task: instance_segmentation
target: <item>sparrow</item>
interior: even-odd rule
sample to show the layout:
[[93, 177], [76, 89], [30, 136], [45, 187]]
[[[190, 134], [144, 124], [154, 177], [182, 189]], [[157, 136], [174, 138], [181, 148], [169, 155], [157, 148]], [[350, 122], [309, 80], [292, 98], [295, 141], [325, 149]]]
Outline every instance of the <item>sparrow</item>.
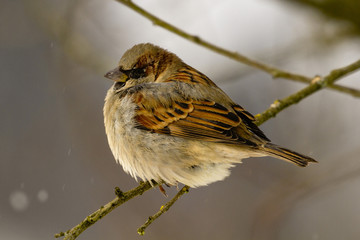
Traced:
[[222, 180], [230, 174], [230, 169], [245, 158], [269, 156], [288, 161], [302, 167], [307, 166], [309, 162], [317, 162], [312, 158], [298, 153], [272, 143], [256, 125], [254, 116], [237, 104], [212, 81], [202, 73], [185, 63], [173, 53], [149, 43], [135, 45], [124, 53], [117, 67], [104, 75], [115, 82], [106, 94], [103, 112], [105, 128], [109, 145], [116, 161], [121, 164], [124, 170], [136, 179], [140, 178], [144, 181], [153, 181], [174, 185], [181, 183], [194, 188]]

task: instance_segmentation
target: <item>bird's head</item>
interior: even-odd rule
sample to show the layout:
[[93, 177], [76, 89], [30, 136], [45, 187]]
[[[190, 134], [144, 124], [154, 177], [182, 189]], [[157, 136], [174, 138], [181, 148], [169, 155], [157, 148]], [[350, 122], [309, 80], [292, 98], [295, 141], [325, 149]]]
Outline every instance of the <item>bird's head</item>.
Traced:
[[137, 84], [148, 82], [161, 82], [168, 78], [170, 73], [174, 72], [185, 64], [176, 55], [165, 50], [159, 47], [149, 43], [143, 44], [138, 44], [134, 46], [130, 49], [125, 52], [119, 62], [118, 67], [106, 73], [105, 77], [110, 79], [116, 82], [125, 83], [130, 80]]

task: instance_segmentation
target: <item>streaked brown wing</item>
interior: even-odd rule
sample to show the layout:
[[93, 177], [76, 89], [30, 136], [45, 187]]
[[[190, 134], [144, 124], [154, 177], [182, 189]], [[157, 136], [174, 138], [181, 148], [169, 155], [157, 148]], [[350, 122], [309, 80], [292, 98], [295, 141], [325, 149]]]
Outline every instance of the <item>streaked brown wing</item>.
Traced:
[[[168, 95], [165, 102], [158, 97], [148, 97], [140, 92], [135, 93], [134, 99], [137, 105], [136, 118], [139, 128], [150, 131], [175, 136], [207, 141], [229, 143], [244, 143], [250, 145], [254, 145], [270, 141], [254, 123], [254, 117], [240, 106], [234, 104], [230, 107], [226, 107], [214, 101], [204, 99], [200, 100], [186, 99], [176, 92], [172, 95]], [[167, 82], [180, 82], [191, 85], [195, 85], [207, 87], [217, 87], [212, 81], [203, 74], [189, 66], [184, 66], [175, 74], [168, 78]]]
[[248, 117], [241, 111], [242, 107], [235, 105], [232, 109], [228, 109], [221, 105], [212, 101], [202, 100], [204, 101], [176, 101], [171, 107], [165, 108], [147, 109], [143, 106], [147, 106], [145, 98], [141, 98], [141, 102], [137, 102], [138, 108], [137, 113], [135, 118], [139, 124], [139, 128], [157, 133], [168, 134], [174, 136], [206, 141], [228, 143], [236, 144], [237, 143], [244, 143], [250, 145], [257, 145], [252, 141], [256, 141], [256, 135], [264, 141], [269, 141], [266, 137]]
[[165, 131], [174, 136], [194, 138], [195, 139], [207, 141], [222, 142], [234, 141], [239, 140], [239, 137], [230, 130], [240, 124], [240, 119], [236, 115], [220, 105], [210, 101], [193, 101], [190, 108], [194, 110], [188, 113], [186, 117], [179, 120], [168, 125]]

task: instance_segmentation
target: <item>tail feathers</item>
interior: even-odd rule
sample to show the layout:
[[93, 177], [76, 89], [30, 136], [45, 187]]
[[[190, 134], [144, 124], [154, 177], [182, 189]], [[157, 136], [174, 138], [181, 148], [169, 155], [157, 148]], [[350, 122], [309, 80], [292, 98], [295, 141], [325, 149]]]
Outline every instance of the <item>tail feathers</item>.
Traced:
[[270, 156], [287, 161], [288, 161], [297, 165], [303, 167], [307, 166], [309, 162], [316, 162], [314, 163], [318, 162], [312, 158], [309, 157], [298, 153], [293, 151], [279, 146], [271, 143], [268, 143], [263, 146], [262, 151]]

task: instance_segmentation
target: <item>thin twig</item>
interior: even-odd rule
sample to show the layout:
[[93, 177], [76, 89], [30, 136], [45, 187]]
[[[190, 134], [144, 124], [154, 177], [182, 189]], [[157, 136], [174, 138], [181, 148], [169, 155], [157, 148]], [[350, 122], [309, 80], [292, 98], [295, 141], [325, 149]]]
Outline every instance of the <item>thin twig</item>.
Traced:
[[162, 206], [161, 207], [159, 211], [153, 215], [149, 217], [147, 221], [137, 230], [139, 235], [144, 235], [145, 233], [145, 229], [153, 222], [158, 218], [164, 213], [168, 211], [173, 204], [183, 195], [186, 193], [188, 193], [190, 187], [186, 185], [173, 197], [175, 198], [172, 199], [164, 205]]
[[[356, 88], [346, 87], [341, 85], [335, 84], [331, 84], [327, 86], [330, 89], [335, 90], [339, 92], [345, 93], [351, 95], [351, 96], [360, 98], [360, 90], [354, 89]], [[300, 82], [308, 84], [312, 84], [312, 79], [308, 78], [310, 79], [302, 78], [304, 79], [289, 79], [298, 82]]]
[[360, 69], [360, 60], [359, 60], [347, 66], [333, 70], [327, 76], [323, 77], [316, 77], [312, 80], [312, 84], [293, 94], [287, 97], [280, 100], [276, 100], [268, 109], [260, 114], [256, 115], [256, 123], [258, 126], [270, 118], [275, 117], [277, 113], [290, 106], [296, 103], [315, 92], [332, 84], [336, 81], [348, 74], [355, 71]]
[[[247, 65], [269, 73], [273, 78], [282, 78], [304, 83], [311, 84], [312, 79], [308, 77], [301, 75], [285, 71], [263, 63], [254, 60], [236, 52], [233, 52], [215, 45], [202, 39], [196, 35], [192, 35], [178, 28], [155, 16], [134, 3], [130, 0], [115, 0], [125, 5], [151, 21], [152, 21], [154, 25], [157, 25], [167, 30], [184, 38], [197, 44], [213, 51], [217, 53]], [[338, 85], [329, 84], [328, 87], [334, 90], [349, 94], [355, 97], [360, 97], [360, 90], [355, 89]]]
[[79, 235], [89, 227], [105, 216], [119, 206], [131, 199], [137, 196], [141, 195], [145, 192], [158, 185], [157, 183], [142, 182], [135, 188], [126, 192], [121, 192], [119, 188], [116, 188], [116, 193], [117, 197], [90, 215], [86, 217], [83, 221], [68, 231], [55, 234], [55, 238], [64, 237], [64, 240], [72, 240], [76, 239]]

